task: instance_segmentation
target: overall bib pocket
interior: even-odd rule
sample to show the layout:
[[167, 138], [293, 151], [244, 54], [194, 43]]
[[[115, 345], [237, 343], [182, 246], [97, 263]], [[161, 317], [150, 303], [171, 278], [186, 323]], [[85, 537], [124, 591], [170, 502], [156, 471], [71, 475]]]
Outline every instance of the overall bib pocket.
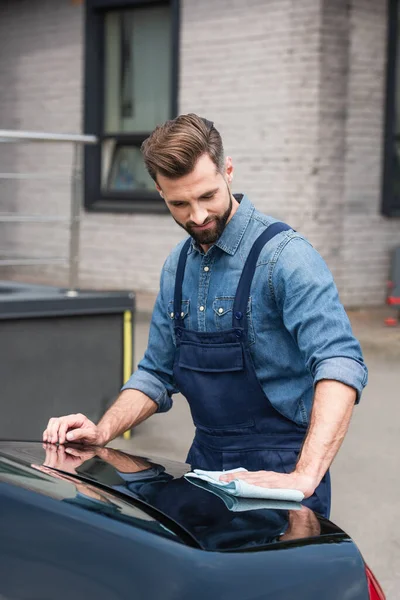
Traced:
[[222, 352], [219, 344], [199, 344], [183, 341], [180, 345], [179, 361], [178, 362], [179, 366], [185, 368], [195, 371], [214, 373], [220, 373], [238, 371], [243, 371], [243, 354], [241, 344], [237, 343], [225, 344]]

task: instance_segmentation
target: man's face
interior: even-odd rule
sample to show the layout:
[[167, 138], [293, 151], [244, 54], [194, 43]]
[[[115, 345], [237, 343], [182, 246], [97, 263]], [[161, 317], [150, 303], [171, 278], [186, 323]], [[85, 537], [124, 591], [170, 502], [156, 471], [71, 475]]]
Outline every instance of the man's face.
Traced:
[[206, 249], [219, 239], [227, 223], [236, 211], [238, 204], [230, 192], [229, 185], [232, 178], [233, 169], [230, 157], [226, 158], [225, 173], [221, 174], [209, 156], [205, 154], [200, 157], [191, 173], [177, 179], [172, 179], [159, 175], [157, 188], [164, 199], [175, 221], [191, 235], [195, 240]]

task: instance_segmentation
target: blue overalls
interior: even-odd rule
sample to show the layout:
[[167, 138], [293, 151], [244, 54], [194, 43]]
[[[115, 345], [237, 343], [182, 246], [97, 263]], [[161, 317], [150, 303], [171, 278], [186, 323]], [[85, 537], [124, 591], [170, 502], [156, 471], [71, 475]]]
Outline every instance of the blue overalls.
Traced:
[[[181, 313], [182, 286], [190, 239], [184, 244], [179, 258], [175, 283], [174, 308], [176, 347], [173, 372], [177, 387], [188, 400], [196, 430], [195, 437], [186, 461], [194, 468], [210, 470], [226, 470], [243, 467], [250, 471], [267, 470], [288, 473], [294, 469], [307, 428], [301, 427], [278, 412], [267, 398], [257, 377], [247, 341], [248, 329], [246, 314], [251, 285], [259, 255], [264, 246], [278, 233], [291, 228], [282, 223], [273, 223], [255, 241], [246, 261], [238, 285], [232, 311], [232, 329], [215, 332], [202, 332], [186, 329]], [[328, 518], [330, 510], [330, 479], [328, 471], [315, 493], [303, 503]]]

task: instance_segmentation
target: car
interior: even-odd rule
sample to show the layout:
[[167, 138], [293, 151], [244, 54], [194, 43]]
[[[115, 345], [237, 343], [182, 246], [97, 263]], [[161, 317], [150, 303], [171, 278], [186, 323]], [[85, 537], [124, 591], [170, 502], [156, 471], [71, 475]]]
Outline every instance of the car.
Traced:
[[161, 458], [136, 456], [110, 448], [89, 447], [70, 444], [63, 446], [38, 442], [2, 441], [0, 447], [0, 600], [142, 599], [161, 600], [287, 600], [383, 600], [384, 595], [372, 573], [365, 564], [358, 548], [348, 535], [336, 525], [300, 504], [251, 499], [235, 498], [223, 492], [212, 490], [203, 482], [194, 483], [184, 476], [191, 470], [189, 465]]

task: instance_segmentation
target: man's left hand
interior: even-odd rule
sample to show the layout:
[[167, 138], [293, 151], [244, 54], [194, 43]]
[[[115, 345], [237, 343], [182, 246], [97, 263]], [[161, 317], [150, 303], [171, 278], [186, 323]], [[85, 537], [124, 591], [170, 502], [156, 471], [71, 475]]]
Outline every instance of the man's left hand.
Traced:
[[306, 498], [310, 497], [315, 491], [317, 484], [313, 478], [302, 473], [296, 473], [296, 471], [287, 474], [270, 471], [240, 472], [241, 471], [220, 476], [220, 481], [229, 482], [239, 478], [250, 484], [262, 487], [274, 489], [293, 489], [301, 491]]

